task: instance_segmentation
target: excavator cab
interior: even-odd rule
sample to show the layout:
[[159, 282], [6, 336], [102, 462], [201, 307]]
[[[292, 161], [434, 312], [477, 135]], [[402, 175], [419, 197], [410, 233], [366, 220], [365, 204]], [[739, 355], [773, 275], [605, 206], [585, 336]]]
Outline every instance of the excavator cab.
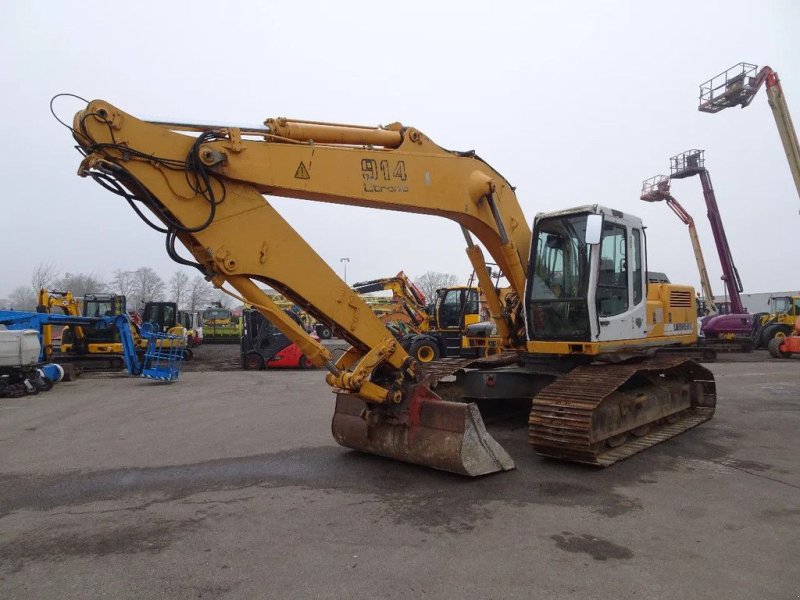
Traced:
[[[644, 338], [646, 328], [646, 271], [644, 267], [643, 230], [640, 219], [615, 210], [592, 206], [537, 217], [534, 227], [530, 271], [527, 284], [527, 315], [528, 335], [532, 351], [561, 352], [573, 342], [632, 340]], [[572, 352], [583, 348], [582, 344], [572, 344]]]
[[[86, 294], [83, 299], [82, 316], [96, 318], [118, 316], [126, 313], [126, 299], [125, 295], [109, 294]], [[105, 344], [121, 344], [119, 333], [115, 327], [105, 328], [85, 328], [84, 335], [87, 343], [92, 344], [100, 343]]]
[[479, 321], [479, 294], [477, 288], [459, 287], [445, 288], [437, 290], [437, 296], [435, 306], [435, 317], [436, 329], [464, 331], [466, 327]]
[[115, 316], [126, 313], [126, 298], [124, 295], [108, 294], [88, 294], [84, 296], [82, 314], [88, 317], [99, 318], [107, 316]]
[[177, 305], [173, 302], [147, 302], [143, 311], [142, 318], [143, 322], [150, 322], [158, 324], [162, 332], [166, 332], [179, 325], [183, 327], [183, 324], [178, 322], [177, 312]]
[[[175, 302], [153, 301], [146, 303], [142, 315], [142, 324], [151, 323], [155, 325], [160, 333], [169, 334], [169, 338], [157, 342], [159, 349], [174, 346], [182, 348], [184, 360], [190, 360], [193, 354], [189, 347], [193, 339], [193, 334], [189, 333], [189, 329], [181, 319], [181, 315]], [[146, 346], [147, 340], [143, 338], [139, 341], [143, 350]]]

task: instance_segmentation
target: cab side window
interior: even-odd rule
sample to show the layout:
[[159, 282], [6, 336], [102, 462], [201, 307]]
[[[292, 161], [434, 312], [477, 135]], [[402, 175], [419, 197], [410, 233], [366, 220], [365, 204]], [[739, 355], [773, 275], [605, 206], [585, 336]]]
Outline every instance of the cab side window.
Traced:
[[456, 289], [452, 289], [447, 291], [446, 295], [441, 304], [439, 318], [441, 327], [446, 328], [450, 328], [459, 327], [463, 300], [463, 290]]
[[479, 314], [479, 295], [477, 291], [473, 289], [465, 290], [465, 306], [463, 311], [465, 315], [475, 314]]
[[637, 229], [632, 229], [633, 243], [632, 271], [633, 277], [633, 301], [634, 305], [638, 305], [642, 300], [643, 294], [642, 271], [642, 255], [641, 232]]
[[600, 268], [598, 282], [597, 296], [598, 316], [607, 317], [618, 315], [628, 310], [629, 288], [627, 270], [627, 239], [625, 227], [607, 221], [604, 225], [600, 251]]

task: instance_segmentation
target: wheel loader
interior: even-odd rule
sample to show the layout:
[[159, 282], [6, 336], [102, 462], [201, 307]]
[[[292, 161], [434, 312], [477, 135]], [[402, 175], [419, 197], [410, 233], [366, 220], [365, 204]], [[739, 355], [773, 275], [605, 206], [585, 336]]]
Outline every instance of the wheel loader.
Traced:
[[800, 315], [800, 296], [775, 296], [768, 299], [772, 309], [770, 313], [757, 313], [754, 317], [753, 339], [756, 347], [764, 347], [768, 348], [773, 339], [781, 340], [786, 337], [792, 335], [796, 321]]
[[[165, 235], [167, 252], [174, 260], [195, 266], [216, 286], [258, 310], [298, 346], [313, 364], [327, 371], [326, 382], [336, 391], [332, 432], [337, 442], [348, 448], [474, 477], [514, 468], [513, 458], [487, 432], [478, 407], [523, 401], [530, 406], [528, 437], [535, 451], [543, 455], [605, 467], [712, 418], [716, 400], [713, 374], [678, 351], [697, 340], [695, 293], [690, 286], [648, 283], [645, 227], [637, 217], [596, 204], [536, 215], [532, 229], [518, 202], [513, 185], [473, 152], [446, 151], [417, 129], [397, 123], [372, 127], [269, 118], [261, 128], [141, 120], [104, 100], [94, 100], [75, 115], [70, 129], [82, 155], [79, 175], [93, 179], [137, 208], [137, 214]], [[275, 210], [267, 195], [439, 216], [460, 224], [468, 258], [486, 295], [487, 309], [508, 352], [481, 359], [450, 359], [421, 364], [410, 355], [367, 305]], [[319, 321], [333, 324], [351, 347], [338, 359], [287, 315], [260, 289], [269, 285]], [[508, 280], [511, 291], [502, 301], [487, 273], [484, 248]], [[385, 243], [400, 256], [406, 250], [387, 225]]]
[[780, 337], [774, 337], [769, 341], [767, 349], [773, 358], [791, 358], [793, 354], [800, 354], [800, 316], [795, 321], [792, 331], [787, 335]]

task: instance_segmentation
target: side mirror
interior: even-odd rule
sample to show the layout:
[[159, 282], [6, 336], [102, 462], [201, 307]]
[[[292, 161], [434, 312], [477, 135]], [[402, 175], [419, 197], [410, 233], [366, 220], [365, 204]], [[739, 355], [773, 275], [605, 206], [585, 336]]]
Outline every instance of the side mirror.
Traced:
[[602, 215], [596, 214], [591, 214], [587, 216], [585, 236], [585, 243], [588, 245], [600, 244], [603, 224], [603, 219]]

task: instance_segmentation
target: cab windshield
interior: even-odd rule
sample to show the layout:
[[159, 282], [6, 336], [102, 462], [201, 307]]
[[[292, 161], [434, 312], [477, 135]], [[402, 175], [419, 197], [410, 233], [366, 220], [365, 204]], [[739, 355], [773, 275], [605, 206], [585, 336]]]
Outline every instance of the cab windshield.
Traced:
[[590, 340], [590, 327], [587, 294], [589, 275], [589, 248], [585, 243], [587, 214], [542, 219], [536, 224], [533, 239], [531, 270], [527, 285], [528, 310], [528, 330], [530, 339], [549, 340]]
[[177, 322], [175, 312], [175, 306], [170, 304], [147, 305], [143, 319], [143, 321], [157, 323], [163, 328], [170, 328], [175, 326]]
[[84, 316], [93, 317], [116, 316], [116, 307], [114, 301], [86, 301], [84, 305]]
[[774, 297], [772, 300], [772, 312], [776, 314], [784, 314], [793, 315], [800, 314], [800, 298], [795, 302], [792, 297]]
[[204, 311], [203, 316], [204, 320], [222, 320], [230, 318], [230, 311], [223, 309], [208, 309]]

